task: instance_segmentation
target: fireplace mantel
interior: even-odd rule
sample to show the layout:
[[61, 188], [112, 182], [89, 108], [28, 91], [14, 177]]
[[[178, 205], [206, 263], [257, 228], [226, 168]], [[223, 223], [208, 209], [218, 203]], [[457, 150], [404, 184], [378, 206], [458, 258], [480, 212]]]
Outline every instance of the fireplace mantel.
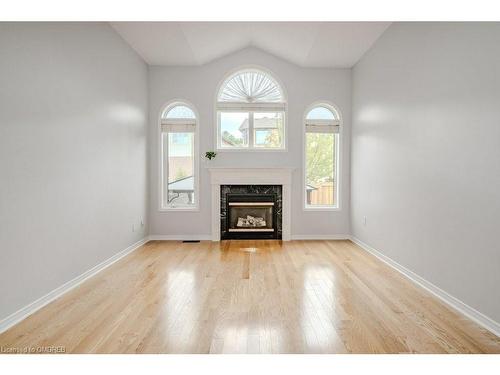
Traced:
[[292, 175], [294, 168], [234, 168], [213, 167], [207, 168], [210, 174], [212, 189], [212, 241], [220, 241], [220, 185], [282, 185], [283, 204], [282, 211], [282, 237], [283, 241], [289, 241], [291, 237], [291, 187]]

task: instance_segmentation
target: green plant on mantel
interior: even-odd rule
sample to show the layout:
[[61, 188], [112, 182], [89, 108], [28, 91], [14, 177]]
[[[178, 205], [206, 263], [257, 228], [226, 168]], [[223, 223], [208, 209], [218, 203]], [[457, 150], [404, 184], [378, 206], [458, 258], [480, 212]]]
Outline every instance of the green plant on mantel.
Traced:
[[215, 158], [217, 154], [216, 152], [212, 151], [207, 151], [205, 154], [205, 158], [208, 158], [206, 159], [211, 160]]

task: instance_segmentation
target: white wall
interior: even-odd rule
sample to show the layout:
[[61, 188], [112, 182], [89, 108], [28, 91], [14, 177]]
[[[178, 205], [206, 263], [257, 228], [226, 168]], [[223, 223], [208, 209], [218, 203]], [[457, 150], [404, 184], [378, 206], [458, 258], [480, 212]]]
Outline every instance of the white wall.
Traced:
[[0, 23], [0, 304], [0, 320], [143, 238], [147, 227], [132, 233], [132, 225], [147, 217], [147, 131], [147, 67], [142, 61], [107, 24], [81, 23], [22, 23], [16, 24]]
[[[355, 67], [353, 73], [352, 186], [352, 229], [354, 236], [496, 321], [500, 323], [500, 248], [498, 236], [500, 225], [500, 23], [401, 23], [392, 25]], [[367, 225], [363, 225], [363, 216], [367, 216]]]
[[[159, 212], [159, 180], [158, 117], [164, 104], [174, 99], [183, 99], [193, 103], [200, 115], [200, 153], [215, 149], [214, 129], [215, 125], [214, 111], [216, 90], [228, 72], [245, 65], [257, 65], [272, 71], [276, 77], [283, 85], [288, 97], [288, 122], [287, 126], [288, 152], [220, 152], [210, 166], [238, 167], [297, 167], [293, 177], [292, 194], [292, 235], [329, 235], [349, 233], [349, 180], [351, 85], [351, 69], [313, 69], [301, 68], [254, 48], [248, 48], [203, 66], [193, 67], [150, 67], [149, 81], [150, 115], [150, 130], [151, 216], [151, 235], [210, 235], [211, 230], [210, 181], [206, 165], [202, 162], [200, 166], [200, 212]], [[342, 199], [342, 210], [337, 212], [304, 212], [302, 208], [302, 123], [304, 112], [309, 105], [318, 100], [329, 100], [339, 107], [344, 119], [341, 189]]]

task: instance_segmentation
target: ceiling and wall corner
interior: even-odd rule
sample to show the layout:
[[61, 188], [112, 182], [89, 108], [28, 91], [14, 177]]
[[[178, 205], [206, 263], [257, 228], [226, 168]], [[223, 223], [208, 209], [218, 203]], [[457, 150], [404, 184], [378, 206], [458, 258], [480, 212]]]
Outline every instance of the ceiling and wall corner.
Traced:
[[173, 66], [192, 66], [203, 65], [247, 47], [255, 47], [301, 67], [350, 68], [355, 64], [389, 26], [391, 22], [112, 22], [111, 25], [136, 52], [150, 65]]

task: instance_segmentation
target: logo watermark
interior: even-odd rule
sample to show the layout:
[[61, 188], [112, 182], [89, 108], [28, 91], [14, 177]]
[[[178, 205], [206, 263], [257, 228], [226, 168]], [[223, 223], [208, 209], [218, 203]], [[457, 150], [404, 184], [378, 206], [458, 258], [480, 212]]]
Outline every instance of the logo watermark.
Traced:
[[14, 347], [0, 346], [0, 354], [57, 354], [61, 354], [66, 353], [66, 346], [36, 346]]

